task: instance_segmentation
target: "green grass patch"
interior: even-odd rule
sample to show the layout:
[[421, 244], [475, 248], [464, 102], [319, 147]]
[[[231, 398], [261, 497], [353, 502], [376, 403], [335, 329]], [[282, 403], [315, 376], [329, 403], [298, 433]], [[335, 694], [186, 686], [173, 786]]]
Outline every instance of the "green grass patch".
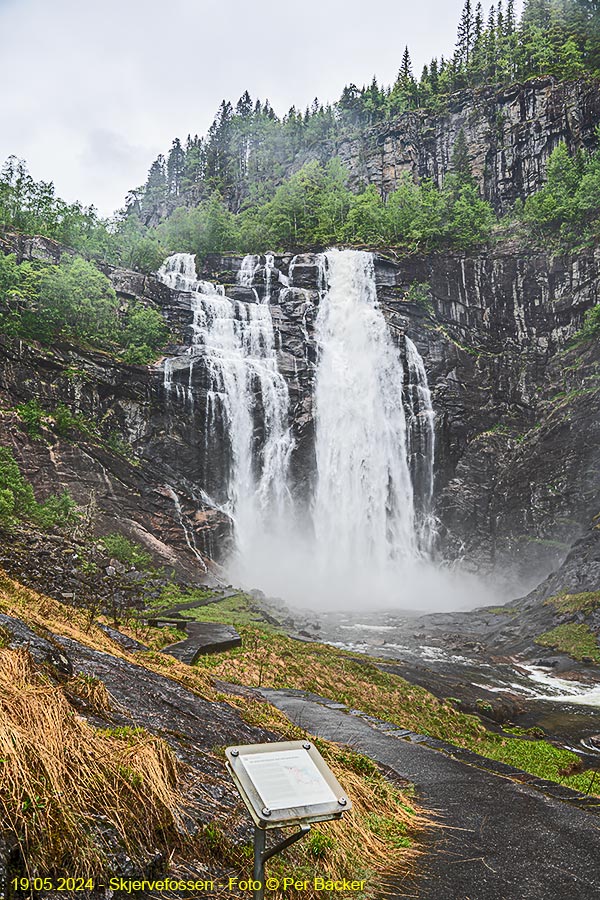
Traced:
[[600, 646], [596, 634], [585, 624], [568, 623], [560, 625], [536, 638], [535, 643], [546, 647], [550, 647], [566, 654], [579, 661], [590, 660], [600, 665]]
[[147, 552], [138, 544], [130, 540], [120, 533], [115, 532], [102, 537], [101, 542], [104, 546], [108, 554], [122, 564], [131, 566], [142, 570], [150, 568], [152, 561], [151, 555]]
[[[188, 620], [206, 622], [214, 622], [236, 626], [255, 626], [259, 624], [268, 633], [281, 630], [266, 621], [262, 616], [259, 609], [254, 609], [251, 600], [245, 594], [241, 593], [226, 599], [200, 607], [181, 611], [182, 617]], [[214, 595], [207, 591], [209, 598]], [[200, 593], [195, 591], [190, 594]], [[190, 595], [189, 600], [194, 598]]]
[[563, 594], [554, 596], [549, 598], [545, 601], [545, 605], [553, 605], [560, 614], [569, 614], [579, 612], [590, 614], [600, 607], [600, 591], [593, 591], [574, 594]]

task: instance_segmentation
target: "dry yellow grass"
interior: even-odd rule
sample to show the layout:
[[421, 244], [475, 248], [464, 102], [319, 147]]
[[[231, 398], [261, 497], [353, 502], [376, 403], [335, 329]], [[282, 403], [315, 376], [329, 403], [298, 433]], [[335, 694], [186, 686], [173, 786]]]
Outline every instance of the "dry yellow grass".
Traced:
[[[177, 833], [178, 811], [183, 806], [173, 754], [165, 743], [137, 729], [95, 729], [74, 711], [68, 696], [83, 698], [99, 715], [116, 708], [101, 680], [79, 675], [58, 686], [35, 667], [26, 651], [0, 650], [0, 820], [18, 838], [29, 872], [93, 875], [107, 869], [98, 826], [101, 817], [134, 856], [136, 847], [151, 844], [169, 851], [180, 849], [188, 856]], [[341, 822], [318, 825], [307, 839], [268, 865], [273, 874], [323, 878], [367, 880], [364, 897], [374, 896], [388, 872], [399, 878], [412, 871], [418, 839], [428, 823], [401, 789], [387, 781], [370, 760], [320, 740], [317, 744], [354, 802], [353, 811]], [[40, 634], [50, 632], [74, 639], [85, 646], [123, 658], [172, 679], [206, 699], [228, 701], [248, 722], [270, 729], [288, 740], [306, 736], [268, 703], [219, 694], [213, 686], [211, 673], [204, 668], [190, 667], [156, 651], [130, 654], [89, 621], [88, 615], [24, 587], [0, 572], [0, 610], [19, 618]], [[215, 828], [208, 827], [196, 858], [247, 878], [251, 871], [249, 849], [230, 844], [220, 810], [215, 808]], [[341, 894], [309, 890], [297, 895], [305, 900], [338, 898]], [[245, 817], [240, 801], [235, 818]], [[284, 896], [273, 892], [273, 900]]]
[[103, 870], [103, 836], [99, 833], [98, 822], [103, 821], [109, 838], [116, 836], [134, 857], [138, 848], [163, 843], [167, 835], [175, 836], [180, 799], [177, 787], [177, 767], [172, 753], [164, 742], [140, 730], [99, 731], [76, 714], [62, 690], [36, 669], [27, 651], [2, 649], [0, 653], [0, 822], [18, 841], [28, 872], [66, 872], [89, 877]]

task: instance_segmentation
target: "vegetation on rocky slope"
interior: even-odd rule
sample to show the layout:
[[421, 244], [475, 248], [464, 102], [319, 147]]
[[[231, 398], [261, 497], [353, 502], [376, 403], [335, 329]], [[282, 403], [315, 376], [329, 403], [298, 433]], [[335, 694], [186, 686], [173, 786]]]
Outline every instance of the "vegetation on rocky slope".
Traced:
[[133, 303], [122, 311], [111, 281], [90, 262], [79, 256], [64, 254], [58, 266], [26, 261], [18, 263], [13, 254], [0, 257], [0, 329], [3, 333], [41, 342], [46, 346], [58, 341], [69, 341], [110, 351], [131, 363], [149, 362], [166, 342], [169, 332], [163, 317], [158, 310]]
[[563, 623], [535, 638], [535, 642], [541, 646], [550, 647], [567, 654], [575, 660], [593, 662], [600, 665], [600, 641], [594, 631], [587, 625], [583, 623]]
[[100, 682], [81, 678], [62, 684], [34, 663], [26, 649], [5, 649], [0, 649], [0, 750], [1, 770], [0, 815], [9, 843], [17, 839], [27, 870], [46, 877], [59, 872], [86, 879], [105, 874], [107, 853], [112, 840], [135, 858], [138, 848], [152, 844], [166, 849], [177, 846], [182, 800], [178, 786], [178, 765], [168, 745], [140, 728], [96, 728], [76, 713], [68, 695], [83, 691], [98, 715], [110, 702]]
[[12, 453], [7, 447], [0, 447], [0, 522], [5, 528], [20, 520], [28, 521], [37, 526], [44, 529], [63, 526], [73, 521], [76, 515], [76, 508], [74, 502], [66, 491], [59, 495], [52, 495], [42, 502], [36, 500], [32, 486], [22, 474]]
[[166, 206], [189, 205], [217, 195], [234, 211], [262, 204], [293, 169], [295, 160], [308, 156], [319, 146], [334, 146], [370, 125], [389, 120], [406, 111], [419, 108], [441, 113], [452, 92], [487, 85], [504, 85], [546, 74], [568, 81], [600, 72], [600, 14], [597, 4], [588, 0], [527, 0], [520, 22], [516, 20], [514, 0], [492, 6], [485, 22], [481, 4], [466, 0], [458, 28], [455, 54], [448, 59], [433, 58], [424, 68], [420, 79], [414, 76], [408, 47], [398, 59], [398, 77], [392, 87], [380, 86], [376, 79], [361, 88], [351, 84], [345, 87], [338, 102], [332, 106], [315, 102], [303, 112], [293, 107], [279, 120], [269, 103], [253, 102], [246, 91], [234, 107], [224, 100], [205, 138], [190, 135], [184, 145], [176, 138], [166, 158], [161, 154], [151, 166], [146, 183], [128, 196], [129, 208], [145, 224]]
[[236, 625], [244, 636], [243, 647], [215, 657], [205, 657], [197, 665], [223, 679], [240, 684], [306, 690], [342, 703], [421, 734], [427, 734], [547, 779], [556, 781], [585, 792], [591, 784], [591, 774], [564, 775], [578, 760], [577, 755], [545, 741], [514, 737], [490, 731], [478, 717], [460, 712], [449, 697], [447, 701], [439, 700], [423, 688], [410, 684], [399, 676], [380, 670], [376, 661], [321, 644], [298, 642], [260, 620], [260, 612], [248, 605], [247, 599], [239, 597], [211, 606], [186, 612], [184, 617], [207, 621], [216, 620]]
[[[204, 701], [215, 702], [215, 716], [223, 704], [237, 708], [246, 721], [286, 740], [304, 739], [306, 733], [262, 700], [218, 693], [207, 670], [185, 666], [171, 657], [150, 650], [132, 654], [87, 619], [84, 613], [23, 587], [0, 573], [0, 612], [19, 620], [52, 646], [56, 635], [76, 641], [73, 646], [102, 651], [100, 676], [61, 674], [50, 661], [34, 663], [26, 647], [16, 647], [6, 621], [0, 651], [1, 811], [0, 834], [12, 849], [12, 871], [55, 878], [64, 874], [113, 876], [124, 851], [131, 860], [126, 874], [144, 872], [150, 847], [153, 871], [187, 872], [192, 862], [217, 879], [229, 875], [248, 876], [251, 863], [250, 829], [244, 824], [247, 816], [223, 767], [221, 748], [192, 747], [175, 732], [161, 729], [160, 717], [145, 729], [138, 727], [136, 710], [115, 702], [101, 679], [134, 662], [129, 677], [137, 670], [158, 673]], [[319, 748], [354, 801], [350, 820], [315, 827], [309, 840], [296, 846], [270, 866], [274, 875], [292, 872], [312, 883], [313, 876], [367, 880], [364, 897], [373, 897], [385, 874], [409, 872], [424, 822], [405, 786], [390, 783], [369, 759], [319, 740]], [[198, 780], [198, 768], [189, 769], [190, 756], [206, 759], [211, 805], [195, 811], [189, 797], [191, 775]], [[317, 895], [328, 898], [339, 895], [326, 890]], [[204, 712], [205, 727], [210, 728], [210, 713]], [[300, 896], [313, 897], [311, 890]]]

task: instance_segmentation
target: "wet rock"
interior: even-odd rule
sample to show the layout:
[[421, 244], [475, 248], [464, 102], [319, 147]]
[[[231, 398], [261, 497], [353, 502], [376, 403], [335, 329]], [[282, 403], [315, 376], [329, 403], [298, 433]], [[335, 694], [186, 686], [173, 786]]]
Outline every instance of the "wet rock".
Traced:
[[241, 646], [242, 640], [238, 632], [231, 626], [212, 623], [200, 623], [190, 622], [187, 627], [188, 638], [184, 640], [163, 648], [163, 652], [173, 656], [183, 662], [192, 665], [203, 655], [220, 652]]
[[0, 613], [0, 628], [7, 636], [7, 643], [10, 648], [25, 648], [36, 662], [50, 665], [63, 674], [72, 675], [73, 671], [72, 662], [60, 646], [40, 636], [19, 619]]
[[97, 623], [98, 627], [112, 639], [127, 650], [136, 651], [144, 651], [148, 649], [148, 647], [140, 642], [124, 634], [117, 629], [101, 623]]

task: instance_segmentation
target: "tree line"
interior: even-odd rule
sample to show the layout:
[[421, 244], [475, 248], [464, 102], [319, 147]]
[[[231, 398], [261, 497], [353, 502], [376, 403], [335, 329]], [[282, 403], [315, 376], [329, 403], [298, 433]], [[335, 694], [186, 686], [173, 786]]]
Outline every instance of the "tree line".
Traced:
[[527, 0], [521, 17], [517, 20], [514, 0], [499, 0], [485, 11], [480, 1], [466, 0], [458, 26], [455, 52], [450, 58], [434, 57], [423, 69], [420, 77], [415, 76], [408, 46], [404, 51], [394, 85], [380, 86], [375, 76], [368, 86], [347, 85], [335, 105], [323, 104], [317, 99], [303, 111], [293, 107], [279, 119], [268, 102], [254, 101], [246, 91], [235, 106], [224, 99], [205, 138], [190, 134], [184, 143], [176, 137], [167, 156], [160, 154], [151, 166], [145, 184], [129, 193], [126, 207], [143, 222], [154, 224], [186, 199], [191, 205], [219, 192], [233, 213], [268, 200], [302, 153], [310, 152], [325, 161], [340, 140], [367, 126], [383, 122], [411, 109], [423, 108], [436, 112], [443, 110], [448, 95], [462, 89], [475, 89], [485, 85], [501, 85], [545, 75], [564, 80], [600, 76], [600, 0]]

